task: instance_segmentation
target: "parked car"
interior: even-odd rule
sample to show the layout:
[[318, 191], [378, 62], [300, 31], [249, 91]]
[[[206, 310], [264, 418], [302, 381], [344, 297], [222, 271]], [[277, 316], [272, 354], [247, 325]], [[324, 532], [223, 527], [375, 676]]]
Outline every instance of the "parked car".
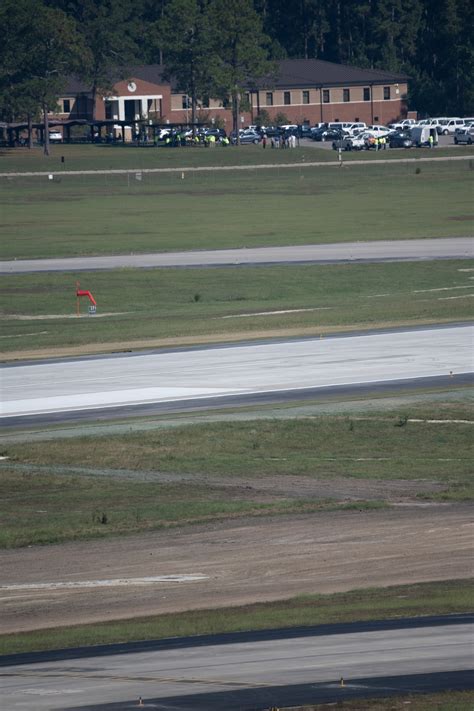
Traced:
[[408, 130], [411, 126], [415, 125], [416, 123], [415, 119], [405, 119], [399, 122], [391, 123], [388, 126], [390, 129], [398, 131], [404, 131]]
[[440, 135], [446, 135], [455, 133], [456, 128], [463, 128], [465, 124], [464, 123], [464, 119], [458, 118], [451, 118], [449, 119], [441, 119], [437, 126], [437, 130]]
[[374, 136], [378, 138], [380, 138], [388, 135], [391, 131], [387, 126], [379, 125], [369, 125], [366, 130], [366, 132], [370, 133]]
[[301, 138], [311, 138], [312, 136], [312, 130], [310, 126], [306, 124], [302, 125], [299, 125], [297, 129], [297, 135]]
[[389, 136], [389, 148], [411, 148], [413, 145], [413, 141], [410, 132], [406, 131], [397, 131]]
[[322, 127], [314, 128], [311, 131], [311, 138], [316, 141], [323, 141], [323, 134], [325, 135], [327, 128], [323, 126]]
[[347, 135], [342, 129], [330, 128], [321, 128], [316, 130], [312, 132], [312, 136], [313, 140], [318, 141], [338, 140], [342, 138]]
[[344, 126], [344, 130], [348, 132], [349, 134], [354, 135], [358, 133], [361, 133], [367, 129], [367, 126], [365, 122], [354, 122], [348, 124]]
[[347, 135], [340, 139], [333, 141], [332, 146], [333, 149], [336, 150], [340, 149], [345, 151], [360, 150], [364, 149], [366, 146], [365, 140], [362, 136], [362, 134], [355, 136]]
[[265, 134], [268, 138], [279, 136], [283, 135], [282, 134], [282, 130], [279, 128], [281, 127], [271, 126], [264, 127], [266, 128], [260, 127], [259, 132], [262, 136], [264, 132]]
[[470, 126], [463, 129], [457, 130], [454, 136], [454, 142], [456, 145], [460, 144], [464, 144], [471, 145], [474, 141], [474, 126]]
[[204, 130], [204, 136], [211, 136], [211, 135], [215, 136], [217, 142], [217, 140], [219, 140], [227, 135], [224, 129], [216, 128], [208, 128]]
[[[241, 133], [239, 137], [239, 141], [241, 145], [250, 144], [248, 143], [258, 144], [262, 139], [261, 134], [254, 131], [246, 131]], [[234, 134], [231, 138], [231, 142], [235, 145], [237, 142], [236, 136]]]
[[52, 142], [62, 142], [63, 138], [61, 131], [57, 130], [53, 130], [49, 131], [49, 140]]

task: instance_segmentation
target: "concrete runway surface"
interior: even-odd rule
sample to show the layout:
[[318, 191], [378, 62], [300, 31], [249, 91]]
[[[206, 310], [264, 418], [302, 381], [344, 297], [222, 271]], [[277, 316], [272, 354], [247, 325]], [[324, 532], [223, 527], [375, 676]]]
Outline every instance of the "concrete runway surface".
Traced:
[[[410, 626], [399, 623], [400, 627], [373, 623], [371, 631], [341, 631], [339, 624], [337, 633], [296, 633], [257, 639], [250, 634], [242, 641], [231, 639], [219, 644], [174, 641], [158, 644], [155, 650], [132, 652], [75, 657], [49, 661], [3, 666], [0, 673], [4, 709], [31, 709], [37, 711], [96, 708], [127, 709], [136, 708], [139, 697], [143, 697], [145, 708], [166, 709], [241, 709], [267, 709], [272, 705], [291, 704], [292, 690], [306, 690], [307, 701], [323, 696], [335, 700], [354, 695], [385, 695], [399, 692], [397, 677], [405, 681], [400, 686], [416, 689], [420, 676], [429, 674], [432, 681], [450, 672], [463, 672], [472, 668], [474, 624], [467, 617], [434, 624], [421, 621]], [[460, 674], [457, 685], [472, 687], [472, 677]], [[341, 676], [345, 680], [344, 687], [339, 684]]]
[[261, 344], [249, 344], [76, 360], [4, 366], [2, 373], [2, 403], [1, 416], [7, 425], [32, 416], [51, 416], [63, 413], [89, 411], [97, 413], [105, 408], [114, 408], [125, 414], [128, 408], [147, 404], [221, 399], [232, 395], [244, 403], [245, 397], [260, 393], [298, 393], [347, 385], [390, 382], [400, 380], [454, 376], [473, 372], [473, 328], [469, 325], [450, 326], [358, 335], [352, 335]]
[[470, 237], [459, 237], [455, 238], [421, 239], [393, 241], [349, 242], [330, 244], [235, 249], [170, 253], [140, 254], [128, 254], [109, 256], [0, 261], [0, 274], [14, 274], [38, 272], [107, 270], [117, 268], [189, 267], [228, 266], [258, 264], [301, 263], [377, 262], [472, 258], [474, 254], [474, 239]]

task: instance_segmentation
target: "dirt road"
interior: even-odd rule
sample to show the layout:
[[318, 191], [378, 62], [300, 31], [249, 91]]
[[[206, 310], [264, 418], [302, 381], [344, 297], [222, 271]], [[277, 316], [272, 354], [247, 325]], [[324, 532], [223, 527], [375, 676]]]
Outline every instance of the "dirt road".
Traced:
[[[473, 520], [471, 506], [457, 504], [404, 504], [387, 510], [326, 512], [312, 515], [239, 520], [158, 532], [140, 536], [0, 552], [1, 633], [194, 609], [226, 606], [281, 599], [303, 593], [327, 593], [358, 588], [471, 577], [473, 573]], [[148, 582], [136, 579], [154, 576], [199, 574], [203, 579], [178, 582]]]

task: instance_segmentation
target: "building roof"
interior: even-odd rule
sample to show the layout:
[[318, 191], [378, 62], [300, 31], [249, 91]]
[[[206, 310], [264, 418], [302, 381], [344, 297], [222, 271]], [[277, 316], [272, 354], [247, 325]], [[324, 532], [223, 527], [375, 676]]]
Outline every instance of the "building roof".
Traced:
[[363, 85], [405, 82], [409, 79], [403, 74], [373, 69], [364, 69], [352, 66], [339, 64], [316, 59], [285, 59], [277, 62], [277, 71], [273, 77], [258, 81], [257, 85], [262, 89], [270, 82], [271, 86], [277, 89], [290, 88], [300, 88], [320, 86], [352, 85], [356, 84]]
[[[113, 83], [127, 79], [139, 79], [154, 84], [162, 85], [169, 83], [163, 79], [164, 67], [158, 64], [140, 65], [127, 68], [122, 71], [110, 80]], [[91, 95], [91, 85], [83, 81], [76, 76], [70, 76], [67, 80], [67, 84], [61, 96], [83, 94]]]
[[[273, 88], [277, 89], [328, 86], [364, 85], [406, 82], [409, 78], [403, 74], [374, 69], [365, 69], [347, 65], [343, 65], [316, 59], [286, 59], [276, 62], [276, 72], [270, 76], [248, 83], [260, 88]], [[171, 84], [172, 93], [177, 91], [176, 81], [165, 79], [166, 73], [163, 65], [157, 64], [132, 66], [120, 73], [111, 81], [116, 82], [125, 79], [140, 79], [156, 85]], [[74, 76], [70, 76], [63, 95], [91, 94], [91, 86]]]

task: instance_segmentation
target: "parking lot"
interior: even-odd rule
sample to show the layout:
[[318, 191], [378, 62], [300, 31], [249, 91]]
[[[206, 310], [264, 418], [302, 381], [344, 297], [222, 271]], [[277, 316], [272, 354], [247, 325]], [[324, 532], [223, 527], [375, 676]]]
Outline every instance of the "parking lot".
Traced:
[[[311, 139], [300, 139], [300, 146], [321, 149], [332, 150], [332, 140], [324, 141], [314, 141]], [[453, 147], [463, 149], [465, 146], [455, 146], [454, 141], [454, 137], [451, 135], [446, 136], [440, 135], [438, 139], [438, 147]], [[387, 144], [387, 150], [390, 150], [388, 146]], [[396, 148], [391, 150], [397, 150]]]

